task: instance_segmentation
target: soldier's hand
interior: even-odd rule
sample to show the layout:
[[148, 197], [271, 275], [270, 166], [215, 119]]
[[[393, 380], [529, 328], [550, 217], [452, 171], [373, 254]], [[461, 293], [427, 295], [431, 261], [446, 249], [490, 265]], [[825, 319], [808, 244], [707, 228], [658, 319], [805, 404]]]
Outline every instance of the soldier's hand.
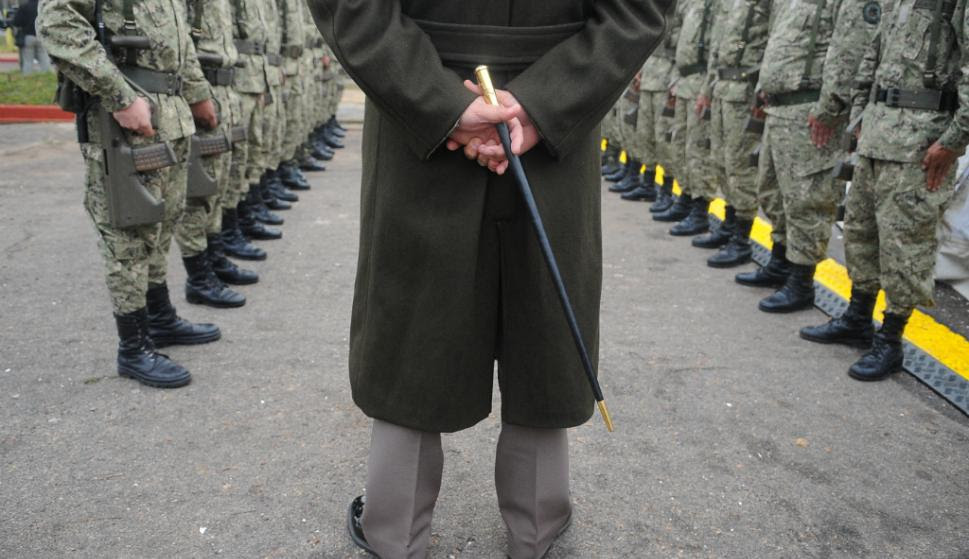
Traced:
[[141, 97], [137, 97], [133, 103], [127, 107], [118, 111], [112, 113], [117, 122], [124, 128], [130, 130], [139, 135], [146, 137], [152, 137], [155, 133], [151, 123], [151, 108], [147, 100]]
[[922, 161], [922, 167], [926, 174], [928, 190], [933, 192], [939, 189], [946, 177], [957, 160], [959, 156], [958, 152], [950, 150], [944, 147], [937, 141], [931, 145]]
[[697, 99], [695, 105], [695, 111], [697, 116], [702, 116], [705, 110], [709, 109], [712, 105], [711, 100], [704, 95], [700, 95]]
[[331, 64], [331, 57], [328, 55], [324, 55], [321, 59], [322, 64], [324, 69], [329, 69], [329, 68]]
[[813, 115], [808, 115], [808, 124], [810, 128], [811, 141], [818, 149], [825, 147], [834, 135], [835, 131], [833, 127], [829, 127]]
[[634, 92], [639, 92], [641, 87], [641, 71], [636, 73], [632, 81], [632, 88]]
[[190, 106], [193, 117], [197, 125], [201, 126], [204, 130], [214, 130], [218, 125], [218, 119], [216, 115], [215, 105], [211, 99], [206, 100], [195, 103]]

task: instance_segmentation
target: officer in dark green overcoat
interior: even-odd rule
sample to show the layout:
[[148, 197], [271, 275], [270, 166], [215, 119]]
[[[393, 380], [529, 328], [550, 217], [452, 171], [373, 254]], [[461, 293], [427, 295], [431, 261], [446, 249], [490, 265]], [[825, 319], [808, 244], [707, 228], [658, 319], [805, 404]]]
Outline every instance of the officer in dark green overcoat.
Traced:
[[[593, 399], [513, 177], [495, 174], [467, 159], [468, 150], [452, 148], [488, 134], [493, 122], [514, 117], [527, 146], [539, 140], [522, 158], [586, 340], [593, 354], [597, 347], [601, 275], [599, 123], [661, 38], [674, 0], [496, 0], [469, 2], [310, 0], [317, 25], [344, 68], [368, 96], [364, 133], [360, 251], [351, 326], [350, 373], [354, 401], [374, 422], [365, 507], [359, 498], [351, 508], [351, 537], [383, 558], [424, 557], [443, 464], [439, 434], [468, 428], [490, 415], [495, 361], [501, 393], [503, 425], [495, 468], [499, 504], [510, 535], [509, 554], [513, 559], [542, 556], [571, 517], [566, 429], [584, 423], [593, 413]], [[478, 64], [487, 64], [508, 108], [489, 107], [463, 84]]]

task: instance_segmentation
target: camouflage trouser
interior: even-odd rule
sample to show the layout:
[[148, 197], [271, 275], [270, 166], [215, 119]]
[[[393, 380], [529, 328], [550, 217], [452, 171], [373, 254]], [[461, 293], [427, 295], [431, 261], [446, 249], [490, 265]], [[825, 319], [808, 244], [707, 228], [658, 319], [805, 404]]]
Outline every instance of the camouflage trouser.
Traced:
[[327, 92], [326, 106], [327, 110], [320, 122], [324, 122], [336, 114], [337, 110], [345, 88], [343, 80], [343, 75], [338, 66], [333, 80], [330, 91]]
[[630, 150], [634, 141], [636, 128], [635, 124], [629, 122], [630, 114], [635, 114], [638, 109], [638, 101], [633, 101], [627, 97], [624, 93], [619, 102], [619, 108], [617, 114], [617, 121], [616, 125], [619, 144], [621, 148], [627, 150], [627, 156], [631, 156]]
[[92, 136], [92, 143], [80, 144], [86, 168], [86, 180], [84, 204], [99, 237], [99, 246], [105, 267], [106, 281], [114, 312], [118, 314], [130, 313], [147, 305], [145, 297], [149, 283], [156, 284], [165, 282], [167, 273], [167, 258], [175, 225], [183, 212], [187, 177], [187, 159], [189, 143], [187, 138], [169, 142], [176, 155], [177, 163], [173, 166], [140, 175], [143, 184], [155, 198], [164, 201], [164, 215], [161, 223], [125, 228], [117, 228], [111, 225], [105, 188], [105, 177], [102, 146]]
[[[760, 158], [758, 178], [760, 204], [774, 225], [773, 241], [785, 244], [787, 248], [787, 257], [791, 262], [802, 265], [814, 265], [825, 259], [838, 204], [843, 195], [843, 184], [832, 177], [831, 166], [826, 165], [834, 146], [819, 150], [811, 143], [805, 108], [803, 118], [779, 118], [768, 113]], [[781, 207], [778, 206], [775, 190], [779, 190]]]
[[651, 168], [665, 157], [661, 152], [665, 143], [665, 134], [668, 127], [663, 123], [662, 111], [667, 98], [667, 92], [642, 91], [639, 100], [637, 123], [629, 148], [634, 157], [640, 160]]
[[876, 293], [880, 288], [885, 289], [888, 313], [907, 315], [918, 305], [933, 306], [934, 270], [938, 246], [937, 226], [954, 191], [955, 165], [942, 186], [933, 193], [926, 188], [926, 176], [919, 163], [901, 163], [860, 157], [854, 171], [853, 181], [847, 197], [844, 234], [847, 269], [854, 286], [867, 293]]
[[615, 147], [619, 147], [617, 136], [616, 125], [617, 127], [616, 119], [617, 119], [616, 115], [618, 108], [618, 100], [616, 104], [606, 114], [601, 123], [601, 133], [609, 142], [610, 146]]
[[[264, 170], [258, 158], [259, 151], [264, 142], [262, 125], [264, 108], [264, 94], [239, 93], [239, 123], [246, 126], [248, 131], [247, 142], [237, 144], [233, 152], [232, 167], [231, 173], [235, 194], [234, 200], [236, 205], [244, 198], [252, 182], [257, 182]], [[229, 207], [231, 200], [227, 198], [225, 206]]]
[[675, 107], [675, 112], [669, 132], [670, 141], [667, 175], [675, 176], [684, 193], [691, 193], [691, 188], [685, 171], [686, 165], [687, 114], [692, 110], [692, 105], [689, 100], [676, 96]]
[[304, 112], [303, 85], [302, 75], [287, 76], [287, 80], [284, 86], [284, 92], [285, 101], [284, 112], [282, 116], [285, 123], [280, 152], [280, 159], [284, 161], [291, 161], [296, 157], [298, 148], [305, 138], [304, 132], [305, 128], [305, 122], [309, 120]]
[[[202, 166], [206, 174], [216, 180], [218, 190], [214, 195], [204, 198], [190, 198], [186, 200], [185, 210], [176, 228], [175, 238], [183, 257], [191, 257], [203, 253], [207, 247], [207, 234], [219, 232], [221, 225], [221, 211], [223, 200], [230, 185], [230, 173], [232, 157], [231, 151], [214, 156], [201, 158]], [[236, 125], [233, 116], [233, 108], [238, 109], [238, 98], [231, 89], [223, 86], [212, 86], [213, 96], [219, 107], [219, 128], [211, 134], [201, 133], [196, 135], [225, 135]]]
[[711, 141], [712, 156], [719, 161], [719, 167], [723, 173], [720, 184], [727, 202], [736, 209], [738, 220], [753, 220], [757, 215], [758, 208], [757, 175], [757, 167], [750, 164], [749, 156], [760, 140], [760, 136], [745, 131], [747, 121], [750, 116], [750, 102], [728, 102], [715, 97], [712, 102]]
[[695, 109], [696, 99], [687, 100], [687, 126], [685, 148], [686, 174], [687, 182], [690, 186], [690, 192], [692, 196], [711, 200], [715, 197], [720, 186], [723, 172], [719, 160], [714, 160], [711, 153], [710, 138], [711, 121], [698, 114]]
[[[272, 85], [270, 89], [273, 102], [264, 109], [262, 127], [264, 141], [261, 147], [259, 159], [263, 170], [276, 168], [281, 161], [282, 139], [285, 132], [286, 118], [285, 114], [286, 98], [283, 85]], [[258, 182], [258, 177], [252, 182]]]

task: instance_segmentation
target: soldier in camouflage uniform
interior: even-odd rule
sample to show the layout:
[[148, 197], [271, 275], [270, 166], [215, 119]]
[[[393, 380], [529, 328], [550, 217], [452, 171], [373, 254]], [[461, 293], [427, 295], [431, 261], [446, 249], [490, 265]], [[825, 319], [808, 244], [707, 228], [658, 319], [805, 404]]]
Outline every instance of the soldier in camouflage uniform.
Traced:
[[717, 182], [721, 185], [727, 203], [724, 222], [715, 231], [693, 240], [693, 245], [702, 248], [723, 248], [708, 260], [708, 265], [721, 268], [737, 266], [751, 259], [750, 232], [758, 210], [757, 195], [757, 166], [750, 163], [750, 156], [760, 139], [760, 133], [746, 131], [755, 101], [754, 89], [767, 40], [771, 0], [724, 0], [721, 4], [705, 89], [698, 103], [698, 110], [711, 110], [711, 153], [718, 163], [714, 168], [722, 173]]
[[617, 133], [627, 157], [627, 161], [624, 172], [614, 185], [609, 187], [610, 192], [629, 192], [643, 185], [642, 154], [638, 149], [638, 120], [640, 96], [639, 83], [640, 76], [638, 72], [618, 102], [617, 117], [616, 123]]
[[740, 283], [775, 286], [784, 276], [783, 269], [790, 267], [781, 289], [760, 302], [759, 307], [764, 312], [784, 313], [812, 307], [814, 300], [814, 274], [816, 265], [827, 257], [827, 247], [843, 188], [830, 171], [844, 154], [838, 142], [830, 140], [844, 130], [851, 108], [851, 86], [858, 64], [876, 26], [865, 19], [865, 6], [872, 0], [813, 0], [774, 4], [769, 39], [760, 71], [759, 86], [767, 102], [767, 115], [758, 177], [762, 194], [769, 194], [776, 184], [783, 202], [783, 217], [777, 215], [769, 202], [762, 205], [776, 228], [785, 232], [784, 249], [776, 250], [769, 265], [758, 273], [738, 276]]
[[[105, 0], [102, 13], [107, 35], [143, 35], [150, 41], [151, 49], [126, 48], [123, 52], [102, 46], [95, 31], [95, 0], [47, 0], [40, 5], [36, 31], [62, 74], [93, 98], [94, 105], [81, 111], [78, 119], [85, 119], [90, 136], [82, 138], [81, 149], [86, 168], [85, 207], [97, 230], [119, 336], [118, 373], [155, 387], [179, 387], [191, 382], [188, 370], [155, 351], [156, 345], [206, 343], [220, 338], [220, 330], [212, 324], [193, 324], [179, 318], [169, 299], [166, 278], [166, 259], [176, 223], [184, 209], [189, 138], [195, 131], [195, 119], [211, 129], [218, 124], [211, 93], [198, 62], [182, 10], [163, 0]], [[97, 123], [102, 111], [109, 111], [125, 131], [127, 141], [136, 146], [165, 141], [177, 156], [175, 165], [140, 175], [150, 194], [165, 204], [161, 223], [124, 227], [113, 225], [108, 208], [103, 138]]]
[[[223, 201], [228, 197], [232, 156], [231, 150], [200, 159], [204, 172], [216, 181], [216, 193], [207, 197], [189, 197], [186, 202], [186, 210], [176, 230], [176, 241], [179, 246], [187, 273], [186, 298], [189, 302], [224, 308], [238, 307], [246, 304], [245, 296], [227, 287], [226, 283], [238, 284], [251, 284], [259, 280], [254, 272], [240, 269], [225, 257], [220, 236]], [[193, 35], [204, 73], [210, 84], [220, 117], [219, 127], [214, 131], [196, 134], [202, 137], [229, 139], [239, 110], [239, 98], [232, 88], [238, 56], [232, 36], [232, 21], [227, 0], [188, 0], [188, 20], [192, 22]]]
[[[954, 191], [955, 161], [969, 142], [969, 11], [964, 0], [931, 1], [903, 0], [885, 4], [878, 31], [860, 65], [853, 95], [853, 117], [863, 116], [857, 151], [859, 156], [846, 202], [845, 235], [846, 264], [853, 284], [850, 304], [844, 315], [822, 326], [803, 329], [800, 334], [808, 340], [872, 347], [850, 368], [849, 375], [860, 380], [879, 380], [899, 370], [903, 364], [902, 333], [916, 305], [932, 305], [938, 223]], [[884, 320], [880, 330], [874, 334], [871, 318], [878, 290], [883, 288], [887, 299]], [[866, 14], [873, 21], [879, 13], [870, 9]]]
[[305, 87], [304, 75], [306, 71], [301, 62], [306, 43], [307, 30], [304, 26], [305, 19], [303, 8], [305, 0], [281, 0], [278, 4], [282, 23], [282, 39], [283, 71], [285, 78], [283, 93], [285, 101], [285, 131], [283, 135], [281, 151], [281, 162], [276, 172], [284, 186], [293, 190], [308, 190], [310, 185], [300, 171], [297, 159], [300, 147], [305, 137], [306, 121], [309, 117], [306, 102], [309, 92]]
[[671, 228], [670, 234], [676, 236], [689, 236], [701, 234], [709, 228], [708, 211], [710, 202], [716, 194], [718, 185], [715, 164], [710, 155], [710, 111], [697, 111], [695, 107], [704, 87], [716, 19], [720, 0], [689, 0], [684, 3], [683, 21], [676, 46], [676, 64], [679, 74], [675, 87], [676, 103], [677, 136], [673, 148], [679, 152], [675, 158], [680, 161], [677, 176], [684, 191], [682, 196], [666, 212], [654, 214], [654, 219], [658, 221], [681, 221]]
[[611, 175], [617, 172], [622, 168], [619, 159], [621, 149], [619, 145], [617, 135], [615, 130], [619, 100], [617, 100], [615, 106], [608, 111], [601, 124], [601, 134], [605, 143], [605, 149], [603, 152], [601, 174], [605, 176]]

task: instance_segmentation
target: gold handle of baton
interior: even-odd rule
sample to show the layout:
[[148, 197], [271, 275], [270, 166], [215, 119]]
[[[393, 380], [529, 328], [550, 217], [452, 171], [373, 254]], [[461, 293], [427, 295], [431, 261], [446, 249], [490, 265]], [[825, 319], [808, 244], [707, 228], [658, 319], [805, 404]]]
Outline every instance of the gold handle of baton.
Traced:
[[495, 106], [499, 105], [499, 103], [496, 92], [493, 85], [487, 65], [480, 65], [475, 68], [475, 73], [478, 84], [482, 90], [483, 96], [488, 103]]

